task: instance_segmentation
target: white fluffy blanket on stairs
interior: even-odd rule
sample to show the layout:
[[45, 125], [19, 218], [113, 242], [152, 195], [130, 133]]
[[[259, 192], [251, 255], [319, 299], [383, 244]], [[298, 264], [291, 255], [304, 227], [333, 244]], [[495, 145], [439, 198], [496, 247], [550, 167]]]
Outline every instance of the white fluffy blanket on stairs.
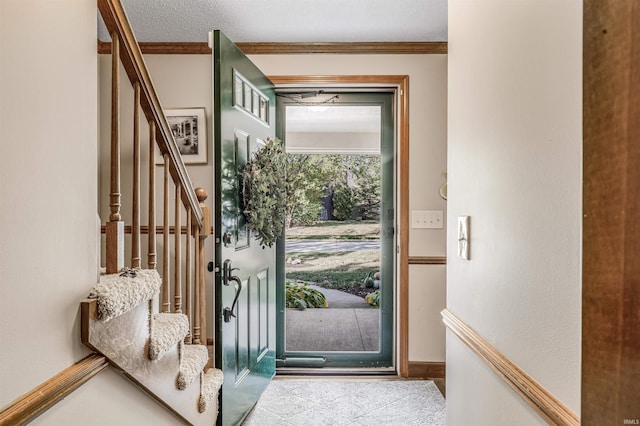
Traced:
[[133, 277], [126, 275], [115, 274], [103, 275], [100, 277], [100, 281], [91, 292], [88, 297], [97, 300], [98, 316], [100, 320], [107, 321], [120, 315], [132, 309], [141, 303], [154, 297], [159, 291], [162, 282], [157, 270], [151, 270], [143, 269], [141, 270], [135, 270], [137, 276]]

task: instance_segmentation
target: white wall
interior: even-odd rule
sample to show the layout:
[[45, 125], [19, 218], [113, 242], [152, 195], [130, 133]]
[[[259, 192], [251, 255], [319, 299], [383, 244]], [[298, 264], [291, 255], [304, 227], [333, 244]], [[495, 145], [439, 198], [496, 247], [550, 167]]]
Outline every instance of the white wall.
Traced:
[[[471, 217], [471, 261], [456, 257], [456, 226], [449, 225], [448, 240], [447, 307], [578, 414], [580, 408], [581, 259], [581, 162], [582, 2], [577, 0], [527, 1], [484, 0], [479, 1], [450, 0], [449, 5], [449, 116], [448, 120], [449, 224], [465, 214]], [[490, 376], [490, 370], [475, 360], [473, 354], [450, 332], [447, 336], [447, 399], [448, 425], [480, 424], [487, 425], [514, 424], [509, 419], [519, 419], [518, 424], [544, 423], [521, 404], [514, 403], [506, 385]]]
[[60, 1], [4, 0], [0, 3], [1, 105], [0, 116], [3, 153], [0, 157], [1, 194], [0, 219], [0, 330], [3, 349], [0, 354], [0, 407], [79, 359], [87, 352], [81, 348], [79, 336], [79, 301], [86, 296], [96, 280], [96, 214], [97, 208], [96, 159], [97, 99], [96, 82], [95, 3], [88, 0]]
[[[0, 343], [0, 408], [90, 353], [80, 343], [79, 320], [79, 303], [95, 284], [98, 264], [97, 177], [97, 139], [98, 123], [96, 31], [96, 5], [94, 0], [0, 0], [0, 138], [3, 152], [0, 156]], [[104, 371], [78, 391], [36, 420], [37, 424], [85, 425], [90, 421], [95, 424], [175, 424], [176, 419], [149, 397], [112, 371]], [[98, 420], [101, 416], [109, 420], [104, 423]]]
[[116, 425], [129, 426], [156, 426], [185, 425], [177, 417], [146, 394], [143, 390], [114, 369], [109, 367], [93, 378], [82, 387], [65, 398], [31, 423], [31, 425], [40, 426], [62, 425], [67, 426], [112, 426]]

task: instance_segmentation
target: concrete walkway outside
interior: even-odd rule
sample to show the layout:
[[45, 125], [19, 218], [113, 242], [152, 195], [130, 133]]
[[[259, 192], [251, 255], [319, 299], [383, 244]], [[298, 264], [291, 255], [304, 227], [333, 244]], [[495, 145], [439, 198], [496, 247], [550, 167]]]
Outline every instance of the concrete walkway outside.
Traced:
[[377, 351], [379, 347], [379, 309], [327, 308], [313, 308], [302, 311], [295, 309], [286, 309], [286, 351]]
[[329, 308], [312, 308], [302, 311], [295, 309], [286, 309], [286, 351], [379, 351], [379, 339], [380, 319], [379, 310], [370, 305], [360, 297], [336, 290], [322, 288], [315, 286], [310, 286], [323, 292], [329, 304]]
[[337, 290], [324, 288], [313, 285], [307, 285], [307, 287], [316, 289], [322, 292], [327, 300], [329, 308], [351, 308], [370, 309], [374, 309], [374, 307], [366, 302], [363, 298], [352, 294]]

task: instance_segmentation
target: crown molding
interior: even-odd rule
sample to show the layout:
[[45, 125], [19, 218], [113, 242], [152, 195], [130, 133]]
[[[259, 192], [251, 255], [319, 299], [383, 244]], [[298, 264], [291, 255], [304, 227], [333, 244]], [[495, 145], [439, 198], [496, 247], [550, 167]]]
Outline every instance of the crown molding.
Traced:
[[[292, 54], [448, 54], [448, 42], [355, 42], [333, 43], [245, 43], [239, 42], [235, 44], [247, 55], [258, 55], [269, 54], [273, 55]], [[139, 42], [140, 47], [143, 54], [210, 54], [211, 50], [206, 43], [196, 42]], [[99, 54], [111, 54], [111, 43], [97, 40], [97, 49]]]
[[344, 43], [236, 43], [241, 50], [246, 54], [447, 54], [447, 42], [354, 42], [350, 43], [346, 42]]

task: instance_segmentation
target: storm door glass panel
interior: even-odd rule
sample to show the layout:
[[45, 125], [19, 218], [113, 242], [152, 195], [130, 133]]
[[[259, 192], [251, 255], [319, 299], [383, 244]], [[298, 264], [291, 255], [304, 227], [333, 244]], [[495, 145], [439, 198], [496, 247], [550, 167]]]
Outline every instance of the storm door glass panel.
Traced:
[[[392, 94], [376, 94], [363, 100], [363, 94], [346, 94], [322, 94], [310, 99], [300, 99], [284, 94], [277, 99], [284, 103], [285, 123], [284, 141], [290, 167], [288, 179], [296, 189], [289, 192], [287, 226], [285, 233], [285, 300], [283, 330], [279, 330], [284, 349], [279, 355], [280, 366], [391, 366], [392, 315], [383, 315], [383, 300], [393, 301], [394, 253], [394, 197], [393, 192], [394, 160], [393, 121], [390, 103]], [[392, 303], [386, 303], [385, 308], [392, 312]]]

